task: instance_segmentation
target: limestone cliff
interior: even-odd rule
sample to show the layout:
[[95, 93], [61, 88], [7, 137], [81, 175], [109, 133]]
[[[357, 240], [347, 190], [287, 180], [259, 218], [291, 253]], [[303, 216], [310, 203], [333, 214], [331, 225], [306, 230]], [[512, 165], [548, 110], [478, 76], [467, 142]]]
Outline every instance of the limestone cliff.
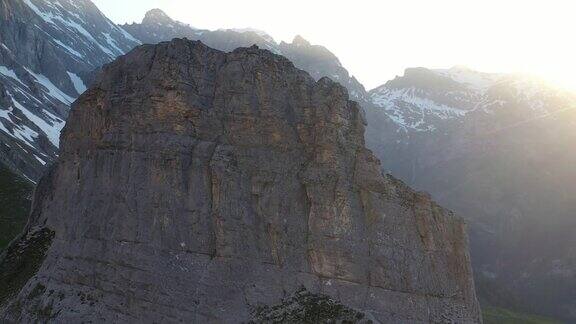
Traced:
[[[104, 322], [237, 322], [300, 321], [319, 322], [335, 319], [363, 322], [401, 323], [438, 322], [476, 323], [481, 321], [474, 290], [463, 220], [398, 181], [381, 173], [380, 163], [364, 145], [364, 123], [358, 104], [349, 100], [346, 89], [325, 77], [317, 81], [282, 57], [254, 47], [224, 53], [195, 42], [178, 39], [156, 45], [143, 45], [105, 67], [99, 80], [75, 102], [63, 134], [60, 160], [39, 184], [27, 233], [6, 252], [5, 259], [24, 263], [30, 280], [17, 271], [4, 271], [1, 280], [12, 288], [0, 294], [5, 321]], [[32, 252], [36, 263], [20, 261]]]

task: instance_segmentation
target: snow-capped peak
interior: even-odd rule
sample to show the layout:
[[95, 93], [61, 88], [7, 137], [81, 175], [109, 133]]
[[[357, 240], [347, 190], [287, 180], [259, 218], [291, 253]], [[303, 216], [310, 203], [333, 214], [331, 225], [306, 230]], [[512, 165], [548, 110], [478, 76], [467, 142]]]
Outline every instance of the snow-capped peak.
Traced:
[[405, 74], [369, 92], [372, 103], [403, 129], [420, 132], [439, 129], [438, 125], [445, 124], [444, 120], [452, 120], [464, 118], [469, 115], [488, 114], [492, 115], [501, 111], [522, 111], [523, 116], [529, 118], [546, 115], [574, 100], [570, 95], [546, 84], [537, 78], [519, 74], [500, 74], [479, 72], [463, 66], [456, 66], [448, 69], [436, 69], [416, 68], [406, 69]]
[[439, 75], [450, 78], [454, 81], [464, 85], [473, 90], [484, 91], [488, 89], [494, 85], [502, 79], [503, 75], [494, 73], [486, 73], [473, 70], [465, 66], [455, 66], [448, 69], [437, 69], [431, 70]]

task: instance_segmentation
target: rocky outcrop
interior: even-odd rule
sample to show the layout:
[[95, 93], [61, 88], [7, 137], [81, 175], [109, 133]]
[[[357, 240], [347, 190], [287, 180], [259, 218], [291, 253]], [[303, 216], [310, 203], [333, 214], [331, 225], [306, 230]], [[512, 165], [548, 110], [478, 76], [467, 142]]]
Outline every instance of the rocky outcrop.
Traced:
[[[576, 95], [522, 75], [481, 73], [461, 66], [443, 70], [432, 70], [423, 68], [407, 69], [405, 74], [370, 92], [377, 109], [367, 109], [368, 126], [366, 136], [367, 146], [382, 160], [384, 168], [414, 188], [428, 192], [442, 205], [466, 217], [469, 227], [472, 260], [481, 303], [549, 316], [571, 323], [576, 321], [576, 234], [576, 205], [573, 195], [576, 190], [575, 155], [566, 153], [576, 150]], [[391, 116], [395, 124], [386, 123], [386, 115]]]
[[154, 44], [164, 41], [169, 41], [174, 38], [186, 38], [192, 40], [199, 40], [211, 47], [219, 50], [228, 52], [240, 47], [248, 47], [255, 45], [286, 57], [298, 68], [308, 72], [316, 81], [326, 76], [347, 88], [352, 99], [359, 102], [364, 106], [371, 104], [370, 99], [362, 84], [347, 71], [336, 56], [325, 47], [312, 44], [300, 36], [296, 36], [291, 43], [283, 42], [278, 43], [269, 35], [261, 31], [250, 29], [221, 29], [213, 31], [195, 28], [171, 18], [160, 9], [154, 9], [147, 12], [141, 23], [126, 24], [121, 26], [144, 43]]
[[70, 104], [86, 89], [87, 80], [86, 75], [93, 70], [134, 48], [139, 42], [104, 16], [90, 0], [0, 0], [0, 163], [8, 167], [15, 172], [33, 181], [37, 181], [47, 167], [57, 156], [60, 132], [68, 115]]
[[255, 30], [247, 29], [242, 30], [236, 29], [219, 29], [214, 31], [196, 28], [184, 23], [172, 19], [164, 12], [160, 9], [152, 9], [147, 12], [141, 23], [124, 24], [122, 27], [135, 37], [144, 43], [149, 44], [155, 44], [164, 41], [168, 41], [174, 38], [186, 38], [192, 40], [199, 40], [210, 47], [224, 51], [232, 51], [239, 47], [248, 47], [254, 45], [267, 49], [277, 53], [277, 45], [272, 37], [263, 32]]
[[[380, 171], [380, 163], [364, 145], [364, 123], [358, 104], [349, 100], [346, 89], [326, 77], [317, 81], [282, 57], [252, 46], [224, 53], [191, 41], [176, 39], [170, 42], [142, 46], [105, 67], [99, 81], [76, 101], [62, 136], [61, 159], [39, 184], [27, 233], [7, 252], [5, 259], [26, 255], [28, 243], [34, 249], [38, 268], [28, 267], [33, 275], [22, 288], [15, 287], [0, 296], [5, 320], [23, 322], [43, 321], [66, 322], [235, 322], [283, 320], [341, 320], [391, 323], [480, 322], [463, 221], [430, 200]], [[22, 273], [3, 272], [5, 281]]]

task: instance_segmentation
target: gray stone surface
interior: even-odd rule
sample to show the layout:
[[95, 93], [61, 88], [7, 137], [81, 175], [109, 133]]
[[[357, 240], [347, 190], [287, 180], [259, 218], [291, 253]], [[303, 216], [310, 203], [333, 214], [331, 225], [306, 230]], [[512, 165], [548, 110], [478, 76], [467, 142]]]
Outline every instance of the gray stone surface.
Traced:
[[229, 52], [239, 47], [248, 47], [254, 45], [284, 56], [294, 63], [296, 67], [308, 72], [316, 81], [323, 77], [328, 77], [346, 87], [352, 99], [359, 102], [364, 107], [371, 104], [370, 99], [362, 84], [345, 69], [337, 57], [324, 46], [312, 44], [300, 36], [296, 36], [291, 43], [282, 41], [278, 43], [269, 35], [262, 31], [255, 30], [221, 29], [212, 31], [203, 29], [199, 29], [175, 20], [159, 9], [154, 9], [147, 12], [141, 23], [124, 24], [120, 26], [144, 43], [155, 44], [164, 41], [169, 41], [175, 38], [186, 38], [192, 40], [199, 40], [210, 47], [223, 51]]
[[[407, 69], [405, 74], [370, 92], [378, 108], [366, 109], [368, 122], [366, 137], [367, 146], [381, 159], [384, 168], [414, 188], [429, 192], [436, 201], [466, 218], [469, 225], [470, 245], [478, 295], [482, 304], [550, 316], [569, 323], [576, 323], [576, 208], [574, 193], [576, 189], [576, 154], [572, 154], [576, 149], [576, 92], [565, 91], [524, 75], [487, 74], [460, 67], [445, 70], [432, 70], [424, 68]], [[397, 124], [385, 121], [393, 115]]]
[[87, 74], [93, 70], [134, 48], [140, 42], [106, 18], [90, 0], [0, 0], [0, 162], [15, 172], [36, 182], [50, 163], [56, 159], [59, 145], [58, 139], [60, 131], [68, 115], [70, 105], [84, 89], [83, 83], [88, 84]]
[[195, 42], [176, 39], [170, 42], [142, 46], [105, 67], [99, 80], [75, 102], [62, 137], [62, 155], [52, 171], [42, 179], [35, 198], [31, 223], [19, 246], [39, 231], [55, 233], [42, 265], [17, 295], [3, 303], [3, 320], [18, 322], [227, 322], [257, 321], [255, 310], [279, 304], [305, 288], [309, 293], [330, 298], [383, 323], [480, 322], [480, 314], [474, 291], [464, 221], [392, 177], [381, 174], [380, 162], [364, 145], [364, 125], [358, 104], [349, 100], [346, 89], [326, 77], [316, 81], [285, 58], [254, 47], [224, 53]]

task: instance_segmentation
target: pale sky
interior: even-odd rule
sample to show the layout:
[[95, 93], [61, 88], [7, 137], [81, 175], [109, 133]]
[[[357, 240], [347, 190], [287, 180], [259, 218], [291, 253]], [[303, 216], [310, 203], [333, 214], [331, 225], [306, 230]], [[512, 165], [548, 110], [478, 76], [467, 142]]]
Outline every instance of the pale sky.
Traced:
[[291, 41], [298, 33], [314, 44], [324, 45], [338, 56], [343, 65], [369, 89], [373, 88], [402, 73], [408, 67], [447, 68], [456, 65], [463, 65], [486, 72], [518, 72], [536, 75], [562, 86], [576, 89], [576, 0], [549, 0], [545, 1], [517, 0], [413, 0], [378, 1], [358, 0], [353, 1], [321, 0], [200, 0], [196, 1], [178, 0], [93, 0], [100, 9], [116, 23], [140, 22], [147, 10], [158, 7], [175, 19], [199, 28], [208, 29], [251, 27], [265, 31], [277, 40]]

